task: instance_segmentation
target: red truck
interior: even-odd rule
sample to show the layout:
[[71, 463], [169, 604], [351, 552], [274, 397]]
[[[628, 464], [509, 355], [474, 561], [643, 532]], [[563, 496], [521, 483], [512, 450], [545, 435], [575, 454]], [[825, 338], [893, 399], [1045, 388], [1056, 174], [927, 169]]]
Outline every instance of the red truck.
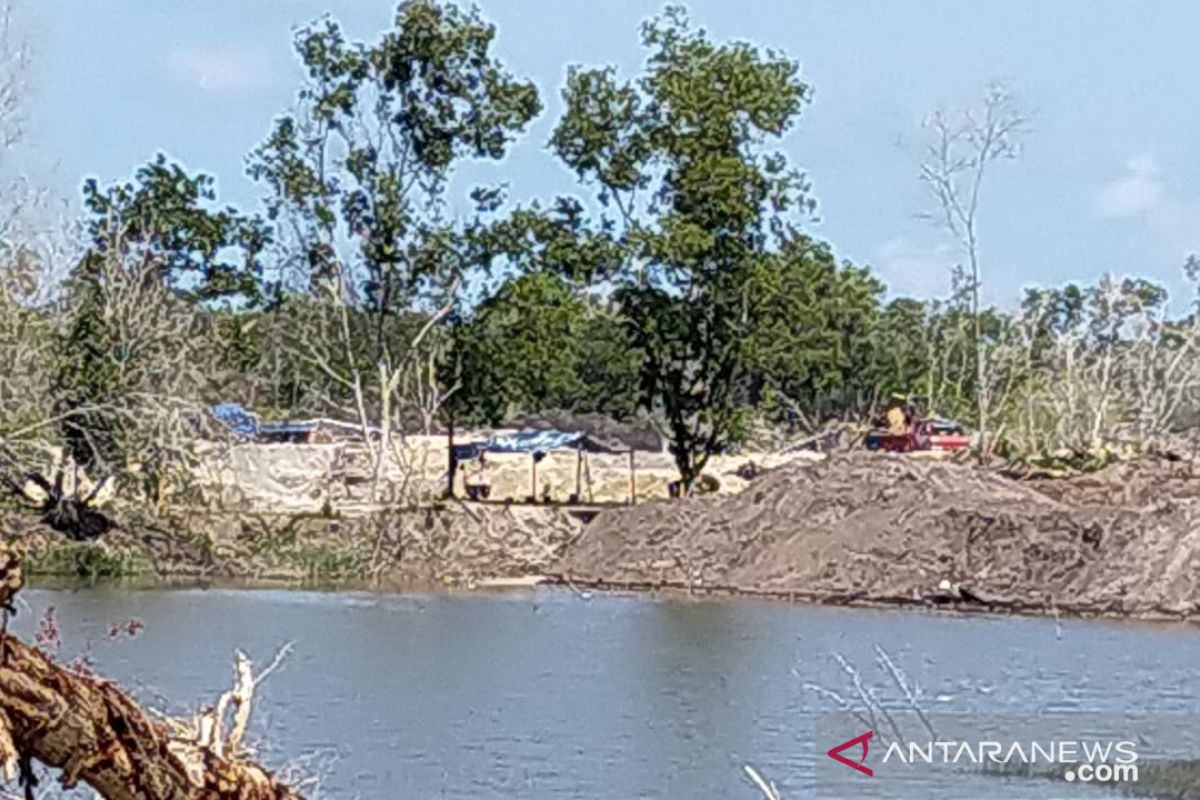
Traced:
[[961, 425], [953, 421], [940, 418], [924, 418], [915, 420], [908, 431], [902, 434], [892, 433], [888, 431], [873, 431], [866, 436], [865, 445], [868, 450], [879, 450], [887, 452], [907, 452], [931, 450], [954, 451], [969, 448], [970, 441]]

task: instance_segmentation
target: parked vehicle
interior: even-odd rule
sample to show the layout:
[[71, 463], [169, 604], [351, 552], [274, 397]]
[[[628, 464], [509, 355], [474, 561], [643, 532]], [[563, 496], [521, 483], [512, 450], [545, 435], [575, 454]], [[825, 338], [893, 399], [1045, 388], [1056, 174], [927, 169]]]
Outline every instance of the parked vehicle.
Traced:
[[930, 418], [921, 421], [929, 441], [929, 449], [954, 451], [966, 449], [970, 446], [970, 439], [962, 425], [954, 421], [940, 418]]
[[914, 421], [905, 433], [896, 433], [886, 430], [876, 430], [868, 434], [864, 443], [868, 450], [890, 452], [907, 452], [933, 450], [954, 451], [969, 448], [970, 441], [962, 425], [953, 421], [940, 418], [919, 418]]

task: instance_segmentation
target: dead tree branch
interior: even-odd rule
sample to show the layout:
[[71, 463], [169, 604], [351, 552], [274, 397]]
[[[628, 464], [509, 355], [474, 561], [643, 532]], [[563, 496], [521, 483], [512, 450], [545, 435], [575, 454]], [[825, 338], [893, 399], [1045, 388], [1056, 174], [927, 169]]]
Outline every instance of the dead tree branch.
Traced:
[[[0, 772], [6, 781], [30, 775], [28, 764], [33, 760], [61, 771], [60, 780], [65, 789], [84, 782], [107, 800], [299, 800], [300, 795], [261, 766], [240, 756], [239, 715], [223, 747], [216, 747], [183, 726], [154, 721], [130, 697], [109, 681], [65, 669], [39, 650], [4, 632], [0, 637]], [[0, 605], [8, 606], [21, 584], [19, 556], [5, 547], [0, 556]], [[239, 659], [237, 687], [247, 717], [254, 687], [270, 670], [255, 678], [247, 660]]]

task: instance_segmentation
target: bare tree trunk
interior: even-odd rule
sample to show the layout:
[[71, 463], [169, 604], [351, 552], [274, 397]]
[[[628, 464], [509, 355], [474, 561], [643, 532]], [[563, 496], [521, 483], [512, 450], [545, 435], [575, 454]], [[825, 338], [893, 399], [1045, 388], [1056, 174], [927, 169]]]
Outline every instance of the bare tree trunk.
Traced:
[[974, 220], [972, 217], [969, 228], [968, 246], [971, 275], [971, 311], [973, 323], [973, 335], [975, 370], [977, 409], [979, 421], [979, 447], [981, 459], [986, 459], [990, 452], [990, 387], [986, 345], [983, 337], [980, 302], [981, 275], [978, 254], [978, 243], [975, 235]]
[[454, 441], [455, 429], [455, 422], [453, 413], [452, 412], [447, 415], [447, 461], [448, 465], [446, 498], [454, 498], [458, 463], [455, 451]]
[[979, 256], [978, 217], [982, 184], [989, 165], [995, 160], [1016, 158], [1027, 120], [1002, 85], [991, 86], [980, 108], [953, 113], [938, 109], [924, 123], [931, 135], [920, 169], [920, 179], [928, 188], [938, 205], [937, 221], [954, 238], [968, 259], [970, 271], [975, 367], [976, 395], [980, 440], [980, 456], [985, 458], [990, 448], [988, 441], [990, 401], [989, 370], [980, 314], [981, 268]]

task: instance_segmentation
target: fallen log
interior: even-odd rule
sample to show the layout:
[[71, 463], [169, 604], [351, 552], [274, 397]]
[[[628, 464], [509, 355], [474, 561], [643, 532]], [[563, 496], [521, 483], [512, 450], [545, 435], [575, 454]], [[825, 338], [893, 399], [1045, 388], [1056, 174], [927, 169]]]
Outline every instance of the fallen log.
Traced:
[[[218, 712], [209, 712], [192, 725], [154, 720], [118, 687], [104, 679], [61, 667], [39, 649], [26, 644], [7, 632], [7, 625], [0, 633], [0, 778], [10, 782], [18, 778], [29, 788], [34, 780], [33, 761], [60, 770], [64, 789], [84, 782], [107, 800], [302, 800], [300, 794], [246, 756], [242, 743], [255, 684], [264, 676], [254, 676], [247, 661], [240, 653], [234, 690], [222, 697]], [[12, 598], [21, 585], [19, 554], [0, 543], [0, 604], [8, 615]], [[234, 707], [234, 721], [228, 735], [223, 730], [225, 708]]]

